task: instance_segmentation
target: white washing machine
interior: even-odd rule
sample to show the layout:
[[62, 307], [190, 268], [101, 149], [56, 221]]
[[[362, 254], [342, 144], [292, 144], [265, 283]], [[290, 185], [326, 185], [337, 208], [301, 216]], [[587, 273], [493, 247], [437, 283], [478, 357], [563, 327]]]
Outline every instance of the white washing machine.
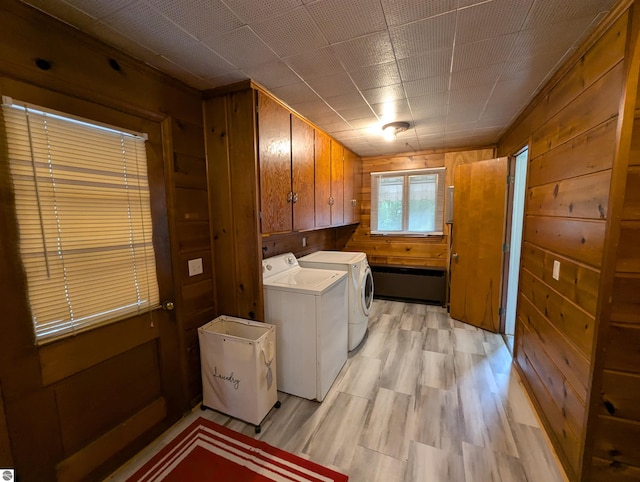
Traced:
[[276, 342], [277, 386], [280, 391], [308, 399], [322, 401], [347, 359], [348, 328], [347, 323], [347, 276], [343, 270], [329, 270], [300, 267], [292, 252], [263, 260], [263, 276], [265, 321], [276, 326]]
[[356, 348], [363, 340], [368, 326], [368, 317], [373, 301], [374, 286], [372, 273], [367, 261], [366, 254], [361, 252], [319, 251], [299, 258], [299, 264], [304, 267], [346, 271], [348, 278], [348, 302], [349, 306], [348, 313], [348, 350], [350, 351]]

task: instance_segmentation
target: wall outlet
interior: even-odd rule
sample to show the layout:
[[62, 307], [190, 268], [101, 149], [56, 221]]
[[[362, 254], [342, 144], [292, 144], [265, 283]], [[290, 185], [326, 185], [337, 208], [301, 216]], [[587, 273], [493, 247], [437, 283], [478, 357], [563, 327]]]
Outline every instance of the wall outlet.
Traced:
[[306, 247], [307, 245], [307, 239], [306, 237], [302, 237], [302, 247]]
[[198, 259], [193, 259], [188, 261], [188, 266], [189, 276], [195, 276], [203, 273], [203, 269], [202, 258], [196, 258]]
[[556, 260], [554, 260], [553, 267], [553, 271], [552, 273], [553, 279], [558, 280], [559, 280], [560, 268], [560, 262]]

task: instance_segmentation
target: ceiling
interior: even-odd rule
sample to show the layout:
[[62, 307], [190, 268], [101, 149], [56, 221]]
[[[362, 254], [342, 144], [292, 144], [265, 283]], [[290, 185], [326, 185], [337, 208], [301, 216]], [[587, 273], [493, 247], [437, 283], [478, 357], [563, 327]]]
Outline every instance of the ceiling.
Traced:
[[[198, 89], [203, 90], [250, 78], [261, 84], [289, 106], [363, 157], [435, 148], [493, 145], [544, 83], [610, 9], [616, 0], [137, 0], [30, 0], [26, 2]], [[411, 127], [391, 141], [382, 139], [381, 125], [393, 121], [408, 121]]]

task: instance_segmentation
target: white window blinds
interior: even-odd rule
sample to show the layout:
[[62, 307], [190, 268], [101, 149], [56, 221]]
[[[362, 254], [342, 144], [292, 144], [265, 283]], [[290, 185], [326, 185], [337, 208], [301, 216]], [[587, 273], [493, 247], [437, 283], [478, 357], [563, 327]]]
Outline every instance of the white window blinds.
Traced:
[[441, 235], [443, 231], [445, 180], [445, 168], [428, 168], [419, 170], [379, 172], [371, 173], [371, 234], [420, 235]]
[[141, 136], [63, 116], [34, 106], [12, 103], [10, 99], [3, 98], [3, 122], [7, 140], [10, 168], [13, 182], [20, 239], [20, 253], [27, 278], [29, 299], [37, 342], [47, 341], [146, 311], [158, 306], [159, 300], [153, 245], [145, 141]]

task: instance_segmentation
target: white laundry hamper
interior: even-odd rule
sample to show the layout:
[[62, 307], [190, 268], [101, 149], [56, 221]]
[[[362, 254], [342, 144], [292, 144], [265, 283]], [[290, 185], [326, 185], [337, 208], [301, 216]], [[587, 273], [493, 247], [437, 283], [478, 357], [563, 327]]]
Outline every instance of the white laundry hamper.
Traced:
[[274, 325], [223, 315], [198, 328], [198, 334], [200, 350], [203, 393], [202, 409], [210, 408], [255, 425], [255, 431], [259, 434], [261, 422], [273, 407], [279, 408], [280, 403], [277, 399], [276, 360], [276, 338]]

